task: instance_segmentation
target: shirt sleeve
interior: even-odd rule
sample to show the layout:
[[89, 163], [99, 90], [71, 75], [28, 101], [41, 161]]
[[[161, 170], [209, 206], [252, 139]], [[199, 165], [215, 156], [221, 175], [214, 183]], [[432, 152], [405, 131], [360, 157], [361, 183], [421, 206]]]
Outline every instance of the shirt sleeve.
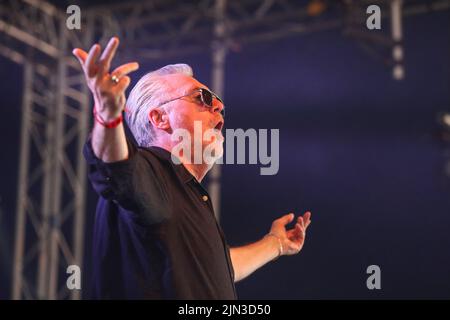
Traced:
[[83, 153], [88, 165], [88, 177], [94, 189], [98, 195], [108, 200], [112, 200], [125, 209], [136, 213], [146, 218], [147, 222], [154, 223], [160, 222], [167, 217], [168, 207], [168, 194], [163, 185], [159, 180], [154, 167], [136, 146], [127, 139], [129, 154], [128, 159], [121, 161], [109, 163], [104, 162], [96, 156], [92, 148], [91, 137], [89, 137], [84, 145]]

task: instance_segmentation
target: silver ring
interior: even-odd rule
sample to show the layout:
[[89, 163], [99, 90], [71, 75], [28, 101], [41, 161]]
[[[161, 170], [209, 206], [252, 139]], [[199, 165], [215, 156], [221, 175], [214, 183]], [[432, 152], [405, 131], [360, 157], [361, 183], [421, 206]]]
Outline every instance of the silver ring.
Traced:
[[115, 84], [119, 83], [120, 79], [115, 75], [112, 75], [111, 77], [111, 81], [115, 83]]

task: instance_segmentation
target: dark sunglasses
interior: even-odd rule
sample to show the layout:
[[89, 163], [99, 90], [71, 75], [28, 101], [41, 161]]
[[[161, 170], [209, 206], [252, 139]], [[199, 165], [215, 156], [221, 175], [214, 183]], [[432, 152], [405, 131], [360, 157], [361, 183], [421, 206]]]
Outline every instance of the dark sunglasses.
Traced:
[[[197, 97], [199, 98], [201, 103], [206, 106], [210, 108], [214, 107], [213, 106], [213, 100], [216, 99], [223, 105], [224, 105], [222, 99], [216, 95], [216, 94], [209, 90], [204, 88], [199, 88], [185, 95], [175, 98], [169, 100], [159, 104], [157, 107], [159, 107], [170, 102], [198, 93], [200, 93], [201, 94]], [[224, 118], [225, 114], [225, 108], [223, 107], [220, 113]]]

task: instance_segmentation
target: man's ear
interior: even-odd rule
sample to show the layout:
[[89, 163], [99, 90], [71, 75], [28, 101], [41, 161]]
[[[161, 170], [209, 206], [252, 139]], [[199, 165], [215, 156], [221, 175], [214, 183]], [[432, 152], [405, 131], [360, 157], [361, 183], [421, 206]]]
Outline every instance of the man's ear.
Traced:
[[151, 110], [148, 115], [149, 120], [155, 128], [160, 128], [158, 129], [166, 130], [170, 129], [170, 126], [169, 117], [165, 110], [157, 108]]

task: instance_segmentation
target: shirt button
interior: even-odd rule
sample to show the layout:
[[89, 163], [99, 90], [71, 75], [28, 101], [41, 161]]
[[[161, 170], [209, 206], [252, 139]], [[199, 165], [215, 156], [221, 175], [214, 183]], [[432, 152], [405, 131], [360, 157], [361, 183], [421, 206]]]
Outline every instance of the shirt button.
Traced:
[[202, 198], [204, 202], [208, 201], [208, 196], [204, 195], [203, 196]]

